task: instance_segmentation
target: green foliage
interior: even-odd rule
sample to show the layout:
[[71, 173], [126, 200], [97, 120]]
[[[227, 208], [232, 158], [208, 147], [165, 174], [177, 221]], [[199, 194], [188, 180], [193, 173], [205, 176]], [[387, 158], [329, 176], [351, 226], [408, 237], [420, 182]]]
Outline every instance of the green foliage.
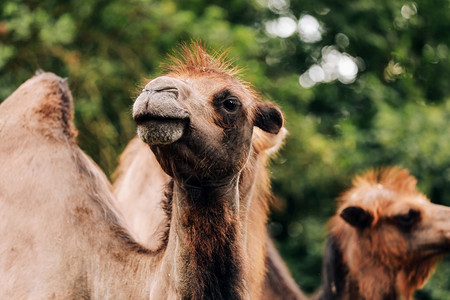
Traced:
[[[272, 163], [273, 188], [280, 200], [279, 209], [274, 211], [270, 227], [296, 279], [305, 291], [312, 292], [319, 286], [322, 247], [326, 236], [324, 225], [335, 209], [334, 199], [349, 186], [351, 178], [369, 168], [391, 165], [399, 165], [410, 169], [419, 181], [420, 189], [435, 202], [450, 205], [450, 135], [445, 129], [450, 119], [450, 29], [448, 0], [421, 0], [414, 2], [400, 0], [304, 1], [272, 0], [239, 1], [171, 0], [162, 1], [74, 0], [3, 0], [0, 5], [0, 101], [4, 99], [39, 68], [68, 77], [75, 101], [75, 121], [79, 131], [78, 142], [110, 176], [117, 163], [117, 157], [134, 134], [134, 125], [129, 115], [133, 99], [144, 79], [156, 75], [161, 61], [181, 41], [200, 38], [215, 49], [229, 49], [237, 64], [245, 68], [245, 78], [282, 107], [286, 117], [289, 134], [285, 147]], [[290, 35], [282, 37], [268, 27], [268, 22], [285, 16], [296, 22], [306, 15], [313, 16], [320, 26], [320, 36], [309, 40], [297, 30]], [[416, 295], [416, 299], [444, 299], [450, 290], [448, 271], [450, 264], [447, 258], [440, 266], [426, 287]], [[351, 63], [344, 69], [328, 70], [333, 58]]]

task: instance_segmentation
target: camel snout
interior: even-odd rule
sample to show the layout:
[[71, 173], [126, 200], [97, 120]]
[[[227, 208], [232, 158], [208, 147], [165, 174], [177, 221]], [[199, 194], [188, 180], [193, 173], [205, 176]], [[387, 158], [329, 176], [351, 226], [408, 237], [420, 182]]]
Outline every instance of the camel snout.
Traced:
[[189, 114], [180, 104], [178, 100], [178, 89], [171, 87], [170, 87], [159, 90], [150, 91], [144, 90], [136, 100], [133, 107], [133, 118], [138, 126], [149, 120], [176, 120], [185, 121], [189, 118]]
[[433, 255], [450, 254], [450, 208], [445, 206], [431, 203], [423, 207], [426, 212], [426, 219], [421, 229], [419, 225], [417, 236], [416, 234], [413, 245], [416, 244], [416, 249], [424, 249], [423, 251], [425, 255]]
[[137, 132], [139, 137], [145, 142], [150, 145], [167, 144], [173, 143], [182, 137], [190, 119], [187, 111], [178, 100], [179, 96], [178, 89], [172, 85], [159, 85], [153, 86], [149, 84], [138, 97], [135, 102], [133, 108], [133, 118], [137, 125]]

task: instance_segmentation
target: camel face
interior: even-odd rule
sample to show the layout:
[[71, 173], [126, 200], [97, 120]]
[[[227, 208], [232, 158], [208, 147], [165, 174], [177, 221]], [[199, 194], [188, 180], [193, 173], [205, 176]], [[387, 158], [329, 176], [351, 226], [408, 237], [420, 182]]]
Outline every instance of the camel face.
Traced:
[[354, 205], [352, 204], [342, 209], [340, 215], [346, 222], [355, 228], [360, 240], [367, 240], [373, 250], [372, 256], [378, 256], [375, 252], [381, 253], [385, 257], [390, 258], [385, 263], [401, 266], [411, 264], [415, 261], [434, 257], [450, 251], [450, 208], [440, 205], [432, 204], [424, 195], [417, 193], [404, 193], [377, 185], [374, 190], [365, 192], [376, 198], [370, 200], [376, 207]]
[[380, 171], [372, 171], [354, 180], [353, 187], [341, 196], [338, 213], [330, 222], [330, 237], [337, 242], [339, 250], [342, 254], [342, 263], [348, 267], [348, 282], [355, 282], [360, 294], [367, 299], [383, 299], [387, 295], [402, 295], [407, 299], [412, 299], [413, 292], [424, 285], [432, 270], [441, 256], [450, 252], [450, 208], [432, 203], [421, 193], [416, 188], [416, 179], [409, 175], [408, 171], [395, 168]]
[[[198, 62], [197, 69], [184, 72], [172, 73], [157, 78], [149, 82], [137, 99], [133, 108], [133, 117], [136, 123], [139, 137], [150, 146], [164, 171], [170, 176], [186, 180], [205, 182], [214, 181], [215, 183], [225, 178], [235, 177], [244, 167], [251, 151], [254, 125], [270, 134], [277, 134], [283, 125], [283, 118], [279, 109], [271, 104], [260, 102], [252, 91], [240, 81], [229, 74], [210, 65], [211, 61], [207, 60], [205, 65]], [[203, 49], [197, 49], [203, 56], [207, 55]]]
[[400, 226], [405, 227], [407, 231], [410, 230], [409, 250], [419, 258], [424, 259], [450, 252], [450, 208], [430, 203], [421, 199], [424, 202], [419, 209], [412, 207], [407, 214], [401, 214], [396, 217], [396, 221], [400, 222]]

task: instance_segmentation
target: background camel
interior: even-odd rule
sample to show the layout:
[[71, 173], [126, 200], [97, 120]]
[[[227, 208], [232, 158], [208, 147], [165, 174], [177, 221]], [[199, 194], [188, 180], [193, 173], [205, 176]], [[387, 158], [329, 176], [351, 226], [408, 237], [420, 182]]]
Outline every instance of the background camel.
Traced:
[[393, 167], [379, 171], [371, 171], [364, 175], [356, 177], [351, 188], [341, 196], [337, 215], [332, 218], [329, 224], [329, 234], [324, 261], [323, 276], [323, 287], [316, 299], [413, 299], [413, 292], [424, 285], [440, 256], [450, 252], [450, 208], [430, 203], [426, 196], [417, 191], [415, 178], [410, 175], [407, 170]]

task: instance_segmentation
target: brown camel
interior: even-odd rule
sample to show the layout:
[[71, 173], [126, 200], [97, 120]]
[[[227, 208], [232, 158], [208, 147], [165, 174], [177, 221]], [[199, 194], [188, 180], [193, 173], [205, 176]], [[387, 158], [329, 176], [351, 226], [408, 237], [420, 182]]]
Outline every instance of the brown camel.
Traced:
[[[277, 144], [282, 137], [283, 118], [279, 109], [271, 104], [259, 101], [259, 96], [249, 85], [236, 78], [236, 70], [231, 68], [223, 57], [213, 58], [198, 44], [182, 47], [178, 58], [173, 58], [166, 74], [149, 82], [134, 104], [133, 113], [139, 137], [150, 146], [154, 156], [145, 153], [140, 142], [134, 141], [130, 147], [131, 159], [125, 154], [123, 160], [128, 167], [121, 171], [116, 189], [119, 199], [130, 198], [153, 194], [152, 213], [152, 224], [148, 224], [146, 243], [151, 250], [171, 243], [170, 231], [178, 232], [176, 243], [182, 245], [177, 248], [180, 263], [180, 274], [193, 265], [197, 266], [188, 273], [189, 282], [179, 287], [189, 292], [189, 296], [195, 298], [206, 293], [210, 297], [248, 297], [259, 300], [265, 281], [266, 268], [265, 261], [266, 225], [270, 195], [268, 175], [264, 167], [267, 159], [266, 151]], [[161, 184], [171, 178], [169, 191], [173, 196], [172, 203], [162, 205], [166, 215], [155, 216], [161, 194]], [[158, 167], [170, 177], [165, 179]], [[138, 184], [128, 181], [133, 178], [137, 180]], [[217, 266], [213, 257], [221, 263]], [[157, 187], [157, 193], [151, 192]]]
[[[267, 160], [267, 155], [276, 152], [283, 140], [285, 134], [283, 129], [277, 134], [266, 132], [255, 126], [251, 145], [253, 149], [255, 165], [247, 164], [243, 173], [248, 174], [240, 179], [244, 182], [239, 184], [239, 193], [244, 195], [251, 189], [248, 201], [250, 207], [245, 209], [249, 211], [247, 216], [243, 215], [247, 233], [246, 244], [247, 254], [251, 261], [249, 265], [250, 294], [255, 298], [265, 297], [271, 299], [306, 299], [298, 288], [266, 233], [265, 226], [267, 218], [267, 207], [271, 196], [266, 186], [269, 186], [269, 179], [264, 168]], [[165, 243], [165, 233], [169, 220], [163, 209], [162, 201], [165, 185], [172, 179], [161, 168], [153, 153], [149, 150], [148, 145], [137, 139], [133, 139], [122, 154], [120, 164], [116, 173], [116, 181], [114, 187], [119, 206], [124, 213], [137, 239], [150, 249], [156, 249]], [[189, 58], [183, 64], [189, 64], [196, 69], [195, 72], [182, 70], [182, 75], [189, 80], [193, 77], [209, 77], [212, 70], [223, 79], [229, 80], [229, 69], [218, 67], [224, 62], [216, 61], [206, 61], [190, 55], [204, 55], [207, 59], [211, 59], [201, 47], [196, 44], [192, 50], [200, 53], [194, 53], [185, 47], [183, 55]], [[261, 296], [261, 276], [266, 273], [266, 268], [269, 272], [264, 280], [264, 290]], [[267, 256], [264, 242], [267, 238]], [[215, 160], [209, 162], [215, 165]], [[249, 179], [254, 181], [245, 182]], [[202, 114], [200, 110], [196, 113]]]
[[370, 171], [363, 176], [356, 177], [351, 188], [341, 196], [337, 215], [332, 218], [329, 224], [329, 234], [324, 261], [323, 276], [323, 286], [316, 299], [337, 299], [341, 300], [368, 299], [413, 299], [413, 292], [424, 285], [438, 260], [444, 254], [450, 252], [450, 208], [430, 203], [426, 196], [417, 191], [415, 178], [411, 176], [407, 170], [394, 167], [377, 171]]
[[[253, 126], [272, 134], [278, 134], [283, 124], [282, 114], [275, 106], [258, 101], [254, 92], [234, 77], [223, 61], [213, 60], [199, 47], [192, 52], [187, 50], [184, 63], [179, 61], [167, 75], [151, 81], [135, 103], [134, 112], [140, 136], [149, 143], [163, 169], [173, 178], [165, 192], [164, 211], [170, 221], [163, 235], [163, 242], [154, 249], [143, 248], [131, 237], [115, 204], [108, 181], [100, 170], [75, 144], [71, 96], [64, 81], [52, 74], [42, 74], [26, 82], [0, 105], [0, 216], [0, 231], [3, 238], [0, 247], [0, 298], [46, 298], [179, 299], [256, 299], [260, 296], [265, 273], [264, 248], [265, 221], [259, 226], [261, 232], [258, 237], [248, 235], [248, 227], [258, 227], [245, 221], [254, 219], [253, 214], [265, 217], [270, 196], [263, 174], [252, 170], [259, 165], [258, 147], [252, 144]], [[251, 200], [264, 202], [258, 207], [265, 212], [249, 210]], [[261, 247], [248, 247], [250, 239], [260, 243]], [[259, 190], [260, 198], [252, 199], [254, 189]]]

